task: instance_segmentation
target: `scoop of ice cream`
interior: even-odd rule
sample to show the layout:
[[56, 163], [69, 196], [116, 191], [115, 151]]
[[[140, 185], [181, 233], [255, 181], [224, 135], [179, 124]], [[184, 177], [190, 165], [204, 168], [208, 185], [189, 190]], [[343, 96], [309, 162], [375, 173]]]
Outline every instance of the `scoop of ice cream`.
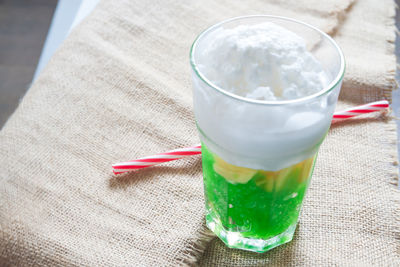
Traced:
[[242, 25], [234, 28], [217, 30], [199, 53], [197, 61], [199, 69], [207, 79], [219, 87], [232, 93], [248, 98], [262, 100], [278, 100], [295, 99], [313, 94], [323, 89], [327, 82], [326, 76], [320, 64], [311, 53], [307, 51], [305, 41], [294, 33], [273, 23], [263, 23], [254, 25]]

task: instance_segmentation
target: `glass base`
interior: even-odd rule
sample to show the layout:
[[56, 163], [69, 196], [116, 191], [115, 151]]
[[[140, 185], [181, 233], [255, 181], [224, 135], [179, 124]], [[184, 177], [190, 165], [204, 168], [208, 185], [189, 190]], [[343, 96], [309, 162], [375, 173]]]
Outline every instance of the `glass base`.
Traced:
[[255, 252], [262, 253], [272, 249], [278, 246], [290, 242], [292, 239], [298, 222], [296, 222], [289, 226], [285, 231], [278, 235], [267, 239], [256, 239], [245, 237], [239, 232], [235, 232], [229, 231], [224, 228], [221, 223], [207, 213], [206, 218], [206, 223], [209, 229], [221, 239], [225, 243], [227, 247], [232, 248], [245, 250]]

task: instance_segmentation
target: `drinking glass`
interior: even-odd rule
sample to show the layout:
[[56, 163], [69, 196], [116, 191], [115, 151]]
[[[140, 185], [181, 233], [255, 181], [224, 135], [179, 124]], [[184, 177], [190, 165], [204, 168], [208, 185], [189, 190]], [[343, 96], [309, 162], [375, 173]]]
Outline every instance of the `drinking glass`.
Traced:
[[[307, 190], [313, 170], [318, 150], [330, 126], [342, 82], [345, 66], [343, 53], [333, 39], [315, 27], [293, 19], [275, 16], [259, 15], [255, 16], [240, 17], [224, 21], [208, 28], [197, 37], [192, 46], [190, 56], [193, 86], [194, 111], [199, 134], [202, 145], [202, 159], [206, 213], [206, 224], [228, 247], [260, 252], [264, 252], [292, 240], [296, 227], [304, 196]], [[214, 84], [199, 70], [198, 59], [204, 50], [205, 45], [217, 35], [219, 30], [234, 28], [240, 25], [250, 25], [259, 24], [265, 22], [272, 22], [293, 32], [305, 40], [307, 49], [320, 63], [328, 79], [328, 85], [317, 93], [301, 98], [290, 100], [268, 101], [250, 99], [236, 95]], [[207, 62], [202, 62], [202, 68], [207, 67]]]

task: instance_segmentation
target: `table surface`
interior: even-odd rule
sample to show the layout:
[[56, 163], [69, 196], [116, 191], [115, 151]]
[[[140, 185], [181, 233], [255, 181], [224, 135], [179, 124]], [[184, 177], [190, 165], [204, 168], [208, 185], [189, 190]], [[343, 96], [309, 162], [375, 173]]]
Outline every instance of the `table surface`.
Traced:
[[51, 23], [53, 12], [57, 2], [53, 0], [30, 1], [28, 0], [0, 0], [0, 129], [18, 105], [19, 101], [29, 87], [32, 80], [48, 29]]

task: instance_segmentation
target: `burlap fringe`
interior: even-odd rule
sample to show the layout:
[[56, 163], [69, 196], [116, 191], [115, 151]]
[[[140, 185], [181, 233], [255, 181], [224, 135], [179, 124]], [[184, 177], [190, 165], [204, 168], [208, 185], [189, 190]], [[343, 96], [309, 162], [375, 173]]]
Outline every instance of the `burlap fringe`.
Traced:
[[196, 240], [197, 241], [187, 248], [183, 255], [187, 256], [186, 257], [186, 258], [181, 261], [183, 262], [182, 266], [198, 266], [198, 262], [200, 258], [206, 249], [211, 240], [216, 237], [207, 227], [204, 223], [199, 232], [199, 238]]
[[398, 144], [397, 137], [397, 132], [396, 125], [394, 121], [391, 117], [392, 116], [388, 116], [388, 120], [389, 120], [385, 125], [385, 130], [387, 133], [387, 140], [383, 141], [383, 145], [387, 147], [388, 153], [393, 161], [389, 163], [394, 166], [394, 170], [393, 172], [388, 175], [390, 175], [389, 179], [389, 183], [397, 187], [399, 186], [399, 174], [397, 149], [396, 149]]
[[[389, 27], [394, 27], [395, 31], [392, 35], [386, 37], [387, 48], [388, 54], [394, 54], [395, 52], [395, 44], [396, 34], [398, 34], [398, 30], [396, 26], [395, 25], [396, 10], [400, 8], [399, 7], [396, 2], [397, 1], [392, 0], [394, 1], [395, 8], [390, 8], [389, 11], [389, 16], [386, 17], [385, 25]], [[395, 79], [396, 73], [399, 69], [399, 64], [395, 64], [397, 65], [392, 69], [389, 72], [385, 73], [385, 78], [387, 86], [383, 88], [382, 88], [386, 99], [390, 101], [391, 103], [392, 97], [392, 91], [398, 89], [399, 85]]]

